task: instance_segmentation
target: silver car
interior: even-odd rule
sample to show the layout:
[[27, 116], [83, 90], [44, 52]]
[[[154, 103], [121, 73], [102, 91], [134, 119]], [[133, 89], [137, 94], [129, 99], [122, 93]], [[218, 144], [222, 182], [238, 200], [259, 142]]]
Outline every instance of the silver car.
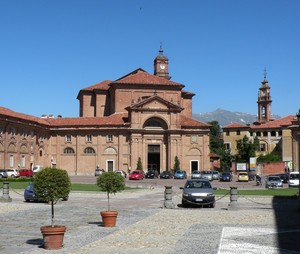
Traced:
[[213, 192], [213, 189], [209, 181], [204, 179], [195, 179], [191, 180], [187, 180], [184, 186], [184, 187], [179, 188], [183, 190], [182, 197], [182, 205], [183, 207], [190, 206], [206, 206], [211, 208], [215, 207], [215, 196]]
[[191, 179], [200, 179], [201, 177], [201, 172], [199, 171], [193, 171], [191, 175]]
[[206, 179], [210, 181], [214, 180], [213, 179], [212, 171], [201, 171], [201, 177], [202, 179]]
[[272, 188], [283, 187], [283, 184], [280, 177], [278, 176], [268, 176], [266, 179], [266, 183], [265, 187], [268, 188]]

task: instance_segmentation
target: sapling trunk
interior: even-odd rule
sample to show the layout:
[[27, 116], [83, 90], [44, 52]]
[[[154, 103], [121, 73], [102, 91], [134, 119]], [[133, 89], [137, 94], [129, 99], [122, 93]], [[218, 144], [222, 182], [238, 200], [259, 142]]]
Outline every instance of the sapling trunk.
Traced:
[[52, 214], [51, 222], [51, 226], [54, 227], [54, 202], [52, 199], [51, 204], [51, 216]]
[[107, 196], [108, 204], [108, 211], [110, 211], [110, 201], [109, 197], [109, 195], [110, 197], [109, 192], [107, 192]]

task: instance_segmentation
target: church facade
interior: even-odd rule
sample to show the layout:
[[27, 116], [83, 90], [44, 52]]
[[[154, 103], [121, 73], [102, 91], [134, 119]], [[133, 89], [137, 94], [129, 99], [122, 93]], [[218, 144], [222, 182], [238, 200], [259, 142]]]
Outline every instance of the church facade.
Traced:
[[210, 125], [192, 119], [192, 101], [194, 94], [185, 90], [183, 84], [172, 81], [169, 75], [168, 59], [160, 48], [158, 56], [154, 59], [154, 74], [149, 73], [140, 68], [114, 81], [107, 80], [80, 90], [77, 97], [79, 101], [79, 117], [72, 118], [44, 116], [40, 118], [16, 112], [0, 107], [0, 168], [30, 168], [34, 165], [50, 166], [66, 169], [70, 175], [86, 175], [93, 174], [98, 166], [106, 171], [123, 169], [127, 172], [136, 168], [137, 162], [140, 158], [144, 170], [154, 169], [160, 172], [166, 170], [172, 170], [176, 155], [180, 162], [180, 167], [188, 173], [197, 170], [210, 169], [210, 160], [209, 137]]

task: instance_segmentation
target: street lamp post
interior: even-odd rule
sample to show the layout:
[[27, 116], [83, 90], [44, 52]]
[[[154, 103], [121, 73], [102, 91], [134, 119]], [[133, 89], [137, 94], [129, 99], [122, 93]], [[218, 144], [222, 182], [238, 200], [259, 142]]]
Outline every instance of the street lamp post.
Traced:
[[[297, 114], [296, 114], [298, 122], [297, 138], [298, 144], [298, 171], [300, 171], [300, 109], [299, 109]], [[298, 197], [300, 200], [300, 178], [299, 181], [299, 192]], [[300, 207], [299, 208], [300, 210]]]

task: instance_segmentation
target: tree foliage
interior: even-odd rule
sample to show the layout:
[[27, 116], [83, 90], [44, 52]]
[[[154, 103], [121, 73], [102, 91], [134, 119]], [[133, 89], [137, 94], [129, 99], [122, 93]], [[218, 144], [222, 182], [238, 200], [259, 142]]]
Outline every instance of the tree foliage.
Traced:
[[260, 155], [257, 159], [257, 163], [275, 162], [282, 161], [281, 155], [277, 154], [269, 153], [265, 155]]
[[139, 170], [143, 170], [142, 162], [140, 157], [139, 156], [137, 163], [136, 169]]
[[97, 186], [101, 189], [99, 190], [104, 191], [107, 193], [108, 207], [108, 211], [110, 211], [110, 194], [114, 194], [125, 189], [125, 180], [123, 176], [112, 171], [108, 171], [110, 172], [105, 172], [99, 175], [97, 179]]
[[219, 123], [216, 121], [212, 121], [208, 123], [211, 125], [210, 132], [210, 152], [218, 154], [218, 153], [223, 147], [223, 141], [221, 137], [221, 129]]
[[71, 182], [66, 170], [61, 169], [57, 168], [51, 168], [47, 167], [42, 170], [34, 175], [33, 182], [34, 189], [36, 193], [38, 200], [51, 203], [51, 213], [52, 219], [51, 224], [54, 228], [54, 203], [58, 201], [59, 199], [63, 198], [67, 198], [71, 189]]
[[174, 172], [177, 172], [175, 171], [180, 170], [180, 161], [178, 157], [179, 156], [175, 156], [173, 168]]
[[225, 149], [223, 140], [221, 137], [221, 128], [218, 122], [216, 121], [212, 121], [208, 123], [211, 125], [210, 132], [210, 152], [216, 154], [220, 156], [220, 160], [221, 168], [227, 170], [229, 170], [231, 166], [232, 157], [231, 155], [231, 151], [227, 149]]
[[259, 141], [257, 137], [256, 136], [252, 143], [252, 141], [245, 135], [242, 139], [236, 141], [237, 143], [237, 153], [235, 157], [237, 162], [241, 162], [248, 163], [250, 157], [256, 157], [256, 152], [259, 146]]

